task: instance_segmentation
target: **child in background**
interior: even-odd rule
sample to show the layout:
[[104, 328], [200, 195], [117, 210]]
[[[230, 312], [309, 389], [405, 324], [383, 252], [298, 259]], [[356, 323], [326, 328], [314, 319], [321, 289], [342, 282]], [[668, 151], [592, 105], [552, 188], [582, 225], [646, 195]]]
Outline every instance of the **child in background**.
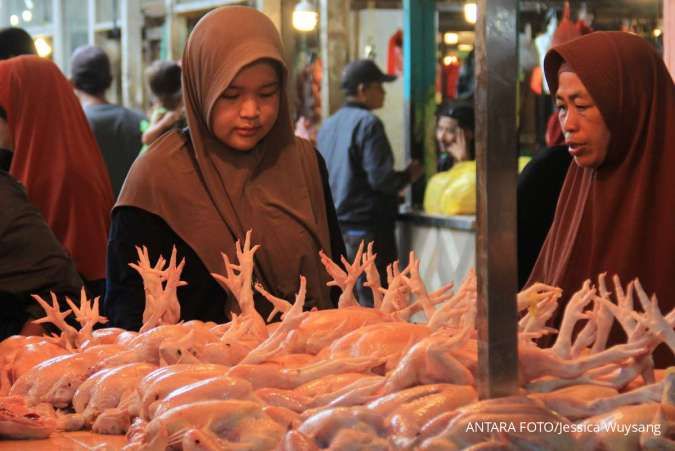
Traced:
[[150, 121], [142, 126], [142, 140], [144, 145], [140, 152], [145, 151], [149, 145], [167, 131], [173, 128], [184, 128], [186, 124], [184, 116], [181, 87], [181, 67], [174, 61], [155, 61], [148, 70], [148, 77], [150, 89], [153, 95], [155, 104], [154, 109], [151, 114]]

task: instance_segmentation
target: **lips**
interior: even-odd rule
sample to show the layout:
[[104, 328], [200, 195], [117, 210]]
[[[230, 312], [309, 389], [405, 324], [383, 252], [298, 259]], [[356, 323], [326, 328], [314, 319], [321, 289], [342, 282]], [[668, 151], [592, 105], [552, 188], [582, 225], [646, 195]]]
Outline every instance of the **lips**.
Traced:
[[239, 135], [244, 137], [248, 137], [253, 136], [257, 134], [261, 127], [235, 127], [235, 132]]
[[573, 156], [577, 156], [582, 153], [585, 148], [585, 143], [567, 142], [565, 143], [567, 144], [569, 149], [569, 153]]

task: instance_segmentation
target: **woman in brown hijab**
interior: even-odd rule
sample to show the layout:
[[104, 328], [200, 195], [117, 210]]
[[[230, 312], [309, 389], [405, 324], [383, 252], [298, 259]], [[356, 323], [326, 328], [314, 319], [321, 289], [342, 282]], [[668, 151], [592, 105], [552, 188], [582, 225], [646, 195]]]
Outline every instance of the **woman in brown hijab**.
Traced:
[[[134, 245], [147, 245], [153, 262], [161, 254], [168, 257], [174, 244], [187, 262], [181, 278], [189, 283], [178, 291], [182, 320], [198, 319], [225, 322], [236, 304], [208, 273], [224, 273], [221, 251], [236, 262], [235, 241], [244, 237], [247, 230], [253, 229], [253, 242], [262, 246], [255, 256], [255, 278], [276, 295], [290, 300], [299, 287], [299, 275], [306, 275], [308, 284], [308, 307], [332, 308], [333, 300], [319, 256], [320, 249], [335, 258], [345, 252], [327, 183], [325, 164], [310, 143], [293, 136], [285, 90], [287, 75], [279, 34], [271, 21], [261, 13], [249, 7], [221, 7], [204, 16], [192, 31], [184, 52], [182, 79], [188, 130], [169, 132], [156, 141], [133, 165], [114, 209], [108, 251], [108, 283], [104, 308], [113, 325], [135, 330], [140, 326], [144, 297], [141, 279], [127, 264], [137, 259]], [[256, 308], [264, 314], [272, 310], [266, 300], [256, 299]]]
[[[569, 168], [558, 203], [553, 223], [528, 282], [539, 281], [563, 287], [565, 301], [589, 278], [595, 278], [599, 273], [618, 274], [625, 284], [637, 276], [647, 292], [657, 294], [662, 312], [669, 312], [675, 305], [675, 197], [675, 129], [672, 125], [675, 117], [675, 87], [663, 61], [646, 41], [634, 35], [621, 32], [595, 32], [551, 49], [544, 60], [546, 77], [560, 110], [559, 116], [565, 139], [575, 163]], [[656, 356], [657, 365], [673, 361], [673, 355]], [[560, 306], [555, 326], [559, 324], [564, 305]], [[613, 334], [614, 342], [626, 339], [620, 334]]]

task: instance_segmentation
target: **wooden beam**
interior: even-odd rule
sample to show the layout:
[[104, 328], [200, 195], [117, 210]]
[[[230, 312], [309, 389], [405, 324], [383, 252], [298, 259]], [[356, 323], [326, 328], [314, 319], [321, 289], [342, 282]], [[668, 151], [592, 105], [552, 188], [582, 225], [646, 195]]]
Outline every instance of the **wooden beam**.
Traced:
[[516, 231], [517, 136], [516, 117], [517, 42], [517, 0], [479, 0], [478, 5], [478, 21], [476, 27], [475, 57], [477, 86], [475, 91], [476, 127], [478, 232], [476, 257], [478, 278], [478, 389], [481, 399], [511, 395], [516, 392], [518, 371], [516, 294], [517, 284]]

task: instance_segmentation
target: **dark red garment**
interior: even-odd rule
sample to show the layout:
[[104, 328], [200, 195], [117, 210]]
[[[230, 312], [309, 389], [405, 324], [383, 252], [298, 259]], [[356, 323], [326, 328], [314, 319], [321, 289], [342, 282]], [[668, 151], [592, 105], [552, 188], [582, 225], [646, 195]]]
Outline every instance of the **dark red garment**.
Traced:
[[110, 180], [100, 151], [72, 87], [54, 63], [36, 56], [22, 56], [0, 62], [0, 106], [5, 109], [13, 142], [14, 153], [9, 172], [23, 184], [32, 203], [39, 208], [51, 229], [71, 256], [79, 273], [87, 280], [96, 280], [105, 278], [105, 260], [110, 214], [113, 202]]
[[390, 37], [388, 41], [387, 64], [387, 74], [392, 75], [401, 76], [403, 73], [403, 32], [399, 29]]
[[599, 273], [619, 274], [624, 284], [638, 276], [646, 291], [657, 295], [663, 312], [669, 312], [675, 304], [675, 178], [672, 173], [675, 166], [675, 87], [663, 61], [645, 39], [623, 32], [594, 32], [554, 48], [548, 52], [545, 61], [545, 73], [552, 93], [557, 91], [559, 68], [564, 61], [573, 69], [597, 104], [611, 134], [606, 161], [597, 169], [584, 169], [572, 163], [565, 179], [552, 226], [528, 282], [540, 281], [559, 286], [564, 290], [563, 300], [580, 288], [585, 278], [596, 278]]
[[565, 140], [558, 116], [558, 112], [554, 111], [549, 117], [546, 130], [545, 137], [547, 147], [552, 147], [561, 146], [565, 144]]

